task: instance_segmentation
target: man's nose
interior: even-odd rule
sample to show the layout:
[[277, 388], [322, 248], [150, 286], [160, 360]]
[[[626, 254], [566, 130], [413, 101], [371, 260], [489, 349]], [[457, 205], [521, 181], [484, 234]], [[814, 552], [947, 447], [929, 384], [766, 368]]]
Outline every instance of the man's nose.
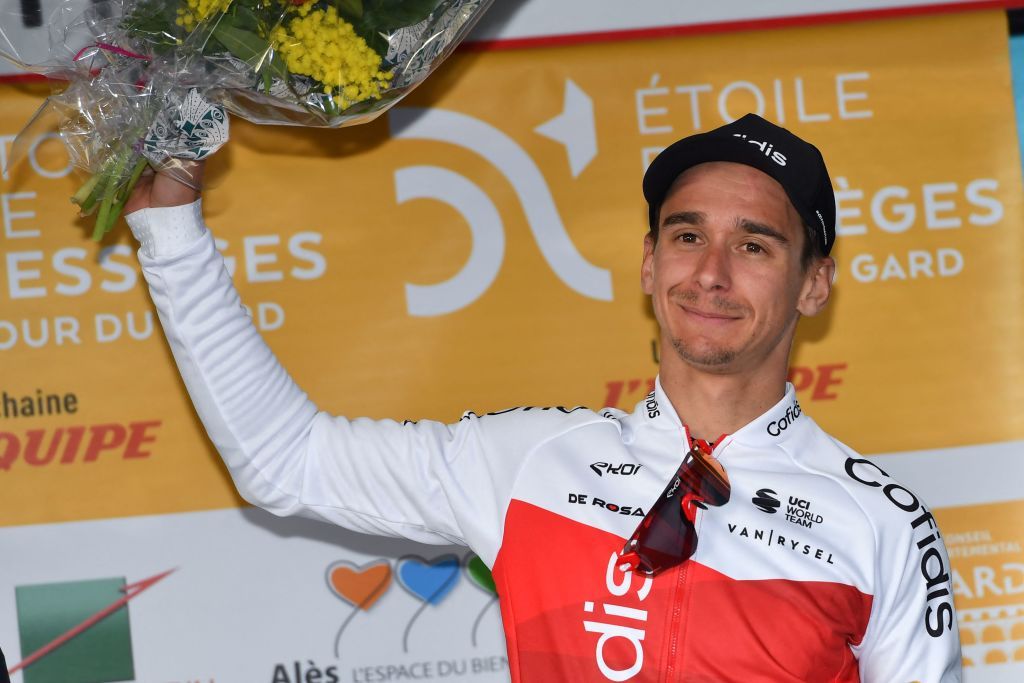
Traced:
[[696, 268], [695, 277], [696, 282], [703, 290], [716, 290], [727, 289], [731, 286], [730, 263], [727, 248], [720, 245], [709, 245], [702, 252]]

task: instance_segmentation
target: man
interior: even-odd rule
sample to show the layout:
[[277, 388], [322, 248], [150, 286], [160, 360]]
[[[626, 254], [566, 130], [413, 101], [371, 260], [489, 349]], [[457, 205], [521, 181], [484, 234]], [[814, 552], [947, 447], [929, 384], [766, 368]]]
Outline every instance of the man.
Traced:
[[[817, 148], [752, 114], [719, 129], [682, 140], [660, 154], [645, 175], [644, 191], [650, 207], [650, 231], [644, 242], [641, 281], [660, 323], [661, 367], [656, 389], [630, 414], [611, 409], [519, 408], [481, 416], [468, 412], [455, 424], [349, 420], [320, 413], [280, 367], [244, 312], [199, 210], [195, 192], [157, 175], [133, 197], [133, 212], [128, 221], [141, 242], [140, 259], [175, 359], [205, 426], [245, 498], [277, 514], [299, 514], [359, 531], [402, 536], [424, 543], [465, 543], [494, 568], [514, 681], [960, 681], [959, 643], [946, 554], [933, 518], [918, 497], [820, 430], [801, 408], [785, 375], [798, 318], [818, 313], [827, 303], [834, 271], [835, 206], [828, 174]], [[670, 482], [694, 447], [728, 479], [727, 502], [688, 494], [676, 519], [688, 548], [653, 575], [635, 571], [644, 544], [622, 551], [641, 521], [651, 530], [652, 507]]]

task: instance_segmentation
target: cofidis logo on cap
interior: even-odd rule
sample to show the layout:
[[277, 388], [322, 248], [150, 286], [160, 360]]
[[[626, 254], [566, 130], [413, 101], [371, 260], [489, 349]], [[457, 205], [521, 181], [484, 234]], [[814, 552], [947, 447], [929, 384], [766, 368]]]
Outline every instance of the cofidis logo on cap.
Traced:
[[777, 164], [781, 166], [786, 166], [787, 162], [786, 156], [774, 149], [773, 143], [758, 141], [748, 138], [746, 134], [738, 133], [734, 133], [732, 136], [740, 138], [760, 149], [763, 154]]

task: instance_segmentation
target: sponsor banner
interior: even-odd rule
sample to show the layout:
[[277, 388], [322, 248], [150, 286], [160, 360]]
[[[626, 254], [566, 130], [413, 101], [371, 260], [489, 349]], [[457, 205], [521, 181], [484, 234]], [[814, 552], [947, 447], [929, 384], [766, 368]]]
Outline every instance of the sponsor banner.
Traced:
[[[416, 546], [362, 536], [308, 520], [278, 518], [259, 510], [245, 509], [0, 529], [0, 547], [5, 548], [3, 580], [0, 590], [0, 639], [15, 683], [96, 683], [112, 681], [231, 683], [372, 683], [415, 680], [508, 681], [508, 666], [493, 581], [487, 568], [466, 549]], [[63, 635], [78, 626], [78, 636], [62, 640]], [[21, 663], [43, 650], [27, 667]]]
[[[205, 211], [255, 323], [293, 376], [323, 410], [346, 415], [455, 421], [466, 408], [481, 412], [517, 405], [607, 405], [630, 409], [651, 391], [657, 366], [656, 326], [639, 289], [638, 268], [647, 219], [639, 182], [653, 154], [680, 136], [758, 111], [822, 146], [836, 186], [840, 221], [835, 298], [824, 316], [803, 321], [790, 374], [804, 412], [922, 495], [949, 535], [968, 658], [968, 680], [1020, 680], [1015, 607], [1023, 514], [1012, 482], [1019, 481], [1024, 430], [1022, 381], [1021, 178], [1003, 12], [693, 38], [461, 54], [390, 114], [369, 125], [335, 132], [233, 125], [234, 141], [211, 161]], [[0, 178], [0, 525], [6, 567], [0, 589], [0, 639], [12, 665], [123, 598], [131, 617], [112, 619], [82, 642], [111, 654], [96, 679], [130, 675], [142, 681], [264, 681], [331, 680], [398, 680], [397, 665], [472, 680], [507, 678], [496, 612], [466, 551], [427, 551], [237, 509], [240, 501], [195, 417], [159, 331], [124, 227], [96, 246], [66, 201], [79, 184], [56, 137], [38, 133], [29, 139], [28, 161]], [[38, 86], [6, 85], [0, 89], [0, 161], [10, 156], [13, 137], [46, 95]], [[22, 683], [60, 680], [81, 663], [70, 643], [39, 659], [54, 671]], [[638, 474], [595, 454], [586, 476], [605, 479]], [[790, 515], [814, 525], [822, 511], [797, 501]], [[602, 514], [623, 514], [624, 501], [604, 501]], [[66, 606], [44, 619], [51, 594]], [[790, 502], [766, 493], [761, 505]], [[333, 652], [341, 628], [345, 653]]]
[[[1011, 98], [1003, 15], [981, 14], [767, 33], [481, 54], [458, 58], [400, 108], [373, 124], [335, 132], [237, 125], [232, 146], [212, 160], [206, 213], [257, 325], [298, 381], [322, 408], [341, 415], [454, 420], [464, 411], [534, 404], [630, 407], [648, 392], [656, 370], [656, 329], [636, 282], [646, 219], [638, 184], [648, 159], [675, 138], [755, 109], [818, 142], [830, 161], [839, 200], [838, 276], [834, 300], [823, 316], [803, 321], [791, 373], [804, 409], [840, 439], [867, 454], [1007, 441], [1024, 437], [1024, 418], [1003, 408], [1023, 403], [1020, 300], [1021, 182]], [[190, 407], [164, 346], [125, 229], [96, 246], [65, 203], [76, 184], [58, 140], [45, 135], [32, 138], [27, 162], [4, 178], [0, 345], [5, 367], [26, 369], [5, 375], [0, 396], [0, 472], [13, 492], [0, 503], [3, 523], [15, 524], [225, 507], [238, 502]], [[2, 150], [39, 102], [38, 90], [6, 87]], [[765, 54], [756, 64], [735, 55]]]
[[958, 612], [965, 671], [978, 671], [980, 680], [988, 680], [988, 673], [1003, 674], [1014, 671], [1020, 681], [1024, 674], [1024, 539], [1024, 501], [1017, 501], [946, 509], [935, 513], [943, 532], [953, 567], [952, 579]]

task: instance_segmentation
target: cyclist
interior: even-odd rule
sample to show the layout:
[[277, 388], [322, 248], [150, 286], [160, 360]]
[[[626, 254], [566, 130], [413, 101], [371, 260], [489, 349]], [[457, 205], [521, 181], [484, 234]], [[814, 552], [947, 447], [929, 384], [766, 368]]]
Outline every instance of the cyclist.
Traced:
[[146, 178], [132, 197], [128, 221], [141, 244], [139, 257], [173, 355], [206, 428], [245, 498], [273, 512], [313, 517], [363, 532], [401, 536], [422, 542], [467, 544], [492, 568], [499, 594], [513, 680], [578, 681], [960, 681], [960, 653], [948, 558], [934, 520], [922, 500], [871, 462], [824, 433], [802, 409], [785, 377], [797, 322], [827, 306], [834, 275], [835, 203], [825, 163], [816, 147], [753, 114], [720, 128], [679, 140], [654, 159], [642, 183], [651, 221], [643, 247], [641, 282], [660, 324], [660, 368], [655, 390], [632, 411], [526, 407], [484, 415], [467, 413], [455, 424], [352, 420], [320, 412], [287, 376], [244, 312], [202, 217], [198, 191], [161, 174]]

